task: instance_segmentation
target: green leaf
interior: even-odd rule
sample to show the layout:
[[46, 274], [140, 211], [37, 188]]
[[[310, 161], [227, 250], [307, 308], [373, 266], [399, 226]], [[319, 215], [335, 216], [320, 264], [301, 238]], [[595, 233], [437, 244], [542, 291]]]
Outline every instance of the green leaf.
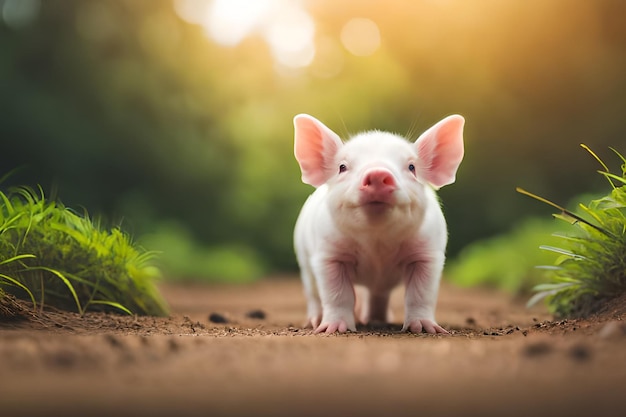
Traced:
[[540, 269], [554, 271], [564, 269], [560, 266], [552, 265], [538, 265], [533, 268]]
[[119, 303], [111, 301], [99, 300], [94, 300], [89, 302], [89, 304], [104, 305], [116, 308], [120, 310], [129, 315], [133, 315], [133, 313], [128, 309]]
[[546, 245], [541, 245], [540, 249], [549, 251], [568, 256], [569, 257], [576, 259], [586, 259], [585, 257], [574, 253], [565, 249], [560, 248]]
[[545, 291], [534, 294], [528, 301], [526, 305], [527, 309], [531, 307], [541, 300], [549, 296], [556, 294], [559, 291], [555, 290], [551, 290], [553, 291]]
[[7, 196], [2, 192], [0, 192], [0, 197], [4, 206], [7, 210], [8, 215], [12, 215], [15, 211], [15, 210], [12, 204]]
[[534, 287], [533, 288], [534, 291], [548, 291], [559, 290], [565, 288], [571, 287], [578, 284], [575, 282], [567, 282], [563, 283], [551, 283], [539, 284]]
[[20, 255], [17, 255], [13, 257], [3, 260], [5, 261], [0, 261], [0, 266], [8, 263], [16, 261], [21, 259], [32, 258], [36, 258], [35, 255], [29, 254], [24, 254]]
[[624, 184], [626, 184], [626, 178], [613, 174], [609, 172], [603, 171], [599, 171], [597, 172], [609, 178], [616, 180]]
[[37, 302], [36, 304], [35, 298], [32, 292], [23, 284], [16, 279], [4, 274], [0, 273], [0, 278], [1, 278], [9, 282], [9, 283], [18, 287], [25, 291], [28, 295], [32, 302], [34, 307], [36, 307]]
[[60, 272], [54, 269], [43, 266], [39, 266], [37, 267], [32, 267], [29, 269], [36, 270], [41, 270], [49, 272], [59, 278], [63, 282], [70, 292], [75, 302], [77, 308], [80, 315], [84, 315], [84, 311], [82, 307], [77, 294], [73, 286], [69, 280]]

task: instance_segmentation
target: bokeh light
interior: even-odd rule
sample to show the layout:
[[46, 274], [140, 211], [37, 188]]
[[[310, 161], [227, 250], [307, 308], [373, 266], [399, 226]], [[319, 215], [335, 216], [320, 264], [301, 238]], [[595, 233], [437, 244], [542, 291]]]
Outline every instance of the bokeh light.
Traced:
[[311, 74], [319, 78], [332, 78], [340, 74], [344, 66], [345, 57], [344, 56], [344, 52], [339, 42], [331, 36], [324, 36], [317, 40], [317, 44], [315, 58], [310, 67]]
[[370, 19], [362, 18], [353, 18], [344, 25], [341, 31], [341, 42], [348, 51], [354, 55], [359, 56], [367, 56], [371, 55], [379, 48], [381, 41], [380, 32], [376, 23]]
[[202, 22], [209, 37], [219, 44], [226, 46], [234, 46], [238, 44], [247, 36], [264, 25], [275, 11], [276, 1], [270, 0], [214, 0], [209, 8], [208, 13], [207, 20]]
[[313, 42], [313, 38], [315, 34], [315, 26], [311, 18], [306, 11], [305, 11], [295, 3], [284, 3], [279, 11], [277, 8], [266, 26], [265, 24], [264, 36], [268, 43], [276, 60], [280, 63], [290, 67], [301, 67], [308, 66], [313, 60], [315, 53], [315, 46]]
[[209, 9], [212, 5], [212, 2], [204, 0], [174, 0], [174, 8], [179, 17], [189, 23], [194, 24], [201, 25], [205, 23], [209, 14]]
[[5, 0], [0, 2], [0, 15], [7, 26], [14, 29], [19, 29], [32, 23], [37, 17], [41, 5], [40, 0]]
[[308, 66], [312, 62], [315, 55], [315, 46], [313, 41], [315, 33], [315, 25], [312, 19], [300, 1], [276, 0], [215, 0], [211, 2], [196, 0], [175, 0], [175, 9], [179, 16], [190, 23], [201, 25], [210, 39], [220, 45], [230, 47], [236, 46], [249, 36], [256, 35], [261, 36], [269, 46], [275, 61], [282, 65], [295, 68]]

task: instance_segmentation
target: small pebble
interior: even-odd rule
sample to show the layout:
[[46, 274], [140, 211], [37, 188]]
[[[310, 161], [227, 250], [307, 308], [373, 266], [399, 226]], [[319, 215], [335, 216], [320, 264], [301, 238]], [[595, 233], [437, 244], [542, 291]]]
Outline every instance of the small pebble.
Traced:
[[246, 317], [254, 319], [264, 320], [266, 317], [266, 313], [263, 311], [259, 309], [255, 309], [257, 310], [252, 310], [247, 312], [246, 315]]
[[530, 357], [535, 357], [544, 355], [551, 352], [554, 349], [551, 345], [545, 342], [536, 342], [538, 343], [533, 343], [526, 346], [523, 351], [524, 355]]
[[180, 345], [173, 339], [169, 339], [167, 345], [169, 349], [171, 352], [175, 352], [179, 350], [180, 349]]
[[209, 316], [209, 321], [213, 323], [228, 323], [228, 320], [222, 315], [218, 313], [211, 313]]
[[75, 367], [78, 363], [78, 356], [75, 352], [67, 350], [59, 350], [48, 355], [46, 359], [47, 363], [51, 366], [58, 368], [67, 369]]
[[589, 347], [582, 345], [578, 344], [571, 347], [568, 352], [572, 359], [579, 361], [585, 361], [591, 358], [591, 352]]
[[111, 334], [108, 334], [104, 336], [105, 340], [114, 348], [116, 348], [123, 349], [124, 347], [120, 340], [115, 336]]

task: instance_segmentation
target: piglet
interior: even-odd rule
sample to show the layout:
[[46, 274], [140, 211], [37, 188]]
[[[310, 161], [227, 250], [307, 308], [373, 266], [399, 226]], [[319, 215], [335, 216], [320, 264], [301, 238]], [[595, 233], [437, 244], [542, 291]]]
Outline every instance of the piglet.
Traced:
[[[403, 331], [437, 333], [448, 333], [435, 320], [434, 315], [447, 244], [447, 227], [435, 190], [455, 181], [457, 169], [464, 155], [463, 138], [464, 117], [457, 115], [449, 116], [431, 127], [412, 143], [397, 135], [379, 131], [360, 133], [344, 143], [339, 136], [318, 120], [301, 113], [294, 118], [295, 134], [295, 156], [301, 169], [303, 182], [317, 188], [303, 205], [295, 226], [294, 244], [307, 302], [308, 325], [314, 327], [315, 333], [356, 331], [355, 314], [361, 323], [389, 321], [389, 298], [391, 290], [402, 282], [405, 287], [405, 302]], [[361, 298], [356, 310], [355, 285]]]

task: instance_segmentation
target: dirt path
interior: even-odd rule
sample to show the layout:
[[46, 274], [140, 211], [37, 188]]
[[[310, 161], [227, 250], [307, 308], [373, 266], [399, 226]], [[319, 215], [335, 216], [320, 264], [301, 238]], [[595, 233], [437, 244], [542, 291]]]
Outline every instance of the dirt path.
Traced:
[[[399, 325], [386, 328], [362, 328], [356, 333], [344, 335], [313, 335], [299, 326], [304, 320], [305, 305], [298, 280], [267, 280], [250, 286], [218, 287], [163, 285], [163, 292], [172, 307], [173, 317], [161, 319], [90, 313], [82, 319], [67, 313], [49, 313], [35, 320], [15, 320], [0, 322], [0, 416], [245, 416], [343, 416], [414, 416], [516, 416], [539, 415], [596, 416], [623, 415], [626, 378], [626, 332], [624, 303], [591, 320], [552, 322], [543, 309], [526, 310], [521, 302], [494, 291], [461, 289], [443, 285], [438, 310], [438, 321], [453, 332], [449, 337], [398, 333]], [[398, 321], [402, 321], [402, 292], [396, 292], [392, 301]], [[213, 319], [227, 319], [227, 323], [212, 323], [208, 317], [214, 312]]]

